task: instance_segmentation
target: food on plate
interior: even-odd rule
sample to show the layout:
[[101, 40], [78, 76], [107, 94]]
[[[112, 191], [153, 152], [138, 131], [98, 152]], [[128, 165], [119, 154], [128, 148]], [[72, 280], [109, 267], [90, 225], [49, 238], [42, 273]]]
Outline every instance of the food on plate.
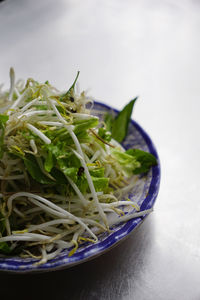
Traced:
[[[0, 182], [1, 186], [0, 195], [0, 255], [15, 255], [38, 258], [39, 265], [55, 257], [64, 249], [69, 249], [69, 256], [73, 255], [83, 242], [96, 243], [100, 232], [110, 231], [112, 226], [136, 217], [148, 214], [151, 210], [140, 211], [140, 207], [128, 198], [128, 192], [133, 188], [138, 175], [147, 173], [151, 167], [157, 164], [156, 158], [151, 154], [138, 149], [125, 149], [119, 144], [125, 139], [132, 111], [136, 98], [130, 101], [116, 117], [111, 114], [105, 114], [101, 120], [93, 114], [92, 105], [92, 100], [83, 92], [79, 94], [74, 90], [79, 75], [79, 71], [71, 87], [66, 92], [60, 92], [48, 82], [40, 83], [30, 77], [25, 83], [21, 80], [15, 82], [15, 73], [11, 67], [10, 72], [10, 87], [9, 91], [0, 90]], [[122, 208], [132, 205], [135, 209], [134, 214], [126, 214]], [[112, 218], [108, 217], [112, 214]]]

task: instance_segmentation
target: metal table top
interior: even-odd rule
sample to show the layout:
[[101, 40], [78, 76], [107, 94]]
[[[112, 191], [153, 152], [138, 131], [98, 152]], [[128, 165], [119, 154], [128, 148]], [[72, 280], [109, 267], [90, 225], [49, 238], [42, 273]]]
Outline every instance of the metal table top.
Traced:
[[199, 136], [200, 120], [199, 116], [200, 104], [200, 61], [199, 57], [200, 37], [200, 1], [185, 1], [157, 0], [127, 1], [57, 0], [29, 1], [21, 0], [7, 0], [0, 3], [0, 82], [9, 83], [8, 73], [10, 66], [14, 67], [18, 78], [34, 77], [40, 81], [48, 80], [61, 89], [67, 88], [73, 80], [78, 69], [80, 70], [79, 85], [80, 90], [84, 89], [95, 98], [116, 108], [120, 108], [136, 95], [140, 96], [134, 110], [133, 117], [149, 134], [155, 143], [161, 160], [162, 174], [160, 190], [153, 212], [137, 230], [118, 246], [95, 260], [65, 270], [49, 273], [29, 275], [15, 275], [0, 273], [0, 297], [28, 299], [121, 299], [125, 300], [136, 299], [181, 299], [196, 300], [200, 299], [200, 204], [199, 197], [200, 143]]

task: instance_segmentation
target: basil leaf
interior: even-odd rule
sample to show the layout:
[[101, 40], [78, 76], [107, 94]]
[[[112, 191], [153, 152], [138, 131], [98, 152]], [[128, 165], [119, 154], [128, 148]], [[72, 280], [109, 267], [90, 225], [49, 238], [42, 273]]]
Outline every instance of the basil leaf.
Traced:
[[128, 127], [130, 120], [134, 104], [137, 99], [137, 97], [135, 98], [129, 102], [117, 116], [114, 120], [113, 123], [112, 127], [112, 131], [111, 131], [113, 139], [114, 139], [119, 142], [122, 142], [126, 136], [127, 134]]
[[106, 130], [110, 132], [112, 132], [112, 127], [114, 120], [114, 116], [108, 113], [106, 115], [105, 113], [104, 119], [105, 125], [106, 123]]
[[133, 172], [134, 174], [147, 173], [152, 166], [157, 165], [157, 161], [155, 157], [155, 156], [150, 153], [143, 151], [139, 149], [130, 149], [125, 152], [125, 153], [132, 156], [133, 157], [140, 163], [140, 167], [134, 169]]

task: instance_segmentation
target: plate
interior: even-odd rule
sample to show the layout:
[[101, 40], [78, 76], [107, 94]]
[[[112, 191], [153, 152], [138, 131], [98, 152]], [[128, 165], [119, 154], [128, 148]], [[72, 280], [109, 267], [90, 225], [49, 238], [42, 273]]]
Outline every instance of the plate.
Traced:
[[[30, 272], [38, 272], [51, 271], [70, 267], [94, 258], [109, 250], [116, 245], [131, 233], [147, 216], [144, 216], [131, 219], [126, 223], [115, 225], [110, 233], [104, 233], [99, 236], [99, 241], [94, 244], [86, 244], [82, 246], [72, 256], [68, 256], [69, 250], [64, 250], [55, 258], [41, 265], [34, 265], [37, 260], [30, 258], [25, 259], [17, 257], [0, 257], [0, 270], [5, 271], [25, 273]], [[134, 187], [128, 195], [131, 200], [137, 202], [140, 206], [141, 210], [145, 210], [153, 207], [158, 193], [160, 181], [160, 163], [156, 149], [148, 134], [134, 121], [132, 119], [129, 125], [127, 137], [122, 144], [124, 148], [138, 148], [151, 153], [158, 159], [158, 165], [153, 167], [146, 176], [140, 176]], [[114, 114], [118, 114], [118, 111], [104, 104], [95, 101], [93, 108], [97, 115], [101, 118], [104, 113], [109, 112]], [[134, 208], [130, 207], [125, 213], [130, 214], [134, 213]]]

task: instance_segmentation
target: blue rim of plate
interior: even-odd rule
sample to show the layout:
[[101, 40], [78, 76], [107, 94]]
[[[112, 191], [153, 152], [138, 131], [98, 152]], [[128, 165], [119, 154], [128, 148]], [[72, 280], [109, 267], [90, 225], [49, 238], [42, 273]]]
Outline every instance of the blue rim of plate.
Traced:
[[[90, 244], [85, 247], [82, 247], [80, 251], [75, 253], [70, 257], [68, 256], [69, 250], [65, 254], [65, 250], [57, 257], [53, 259], [42, 265], [37, 266], [35, 263], [37, 260], [31, 258], [25, 259], [20, 258], [16, 257], [0, 257], [0, 271], [4, 271], [18, 273], [25, 273], [38, 272], [53, 271], [71, 267], [75, 265], [79, 264], [92, 259], [100, 255], [109, 250], [120, 242], [132, 232], [137, 226], [143, 222], [147, 215], [131, 219], [127, 222], [118, 230], [107, 235], [107, 237], [100, 241], [95, 244]], [[160, 161], [155, 147], [152, 141], [149, 136], [145, 131], [138, 123], [131, 119], [131, 124], [142, 137], [145, 142], [149, 152], [154, 155], [157, 159], [158, 164], [152, 168], [152, 172], [150, 186], [149, 184], [148, 192], [141, 205], [141, 210], [152, 208], [155, 202], [156, 198], [158, 194], [160, 183]], [[107, 111], [111, 111], [116, 115], [119, 111], [103, 103], [95, 101], [93, 104]]]

